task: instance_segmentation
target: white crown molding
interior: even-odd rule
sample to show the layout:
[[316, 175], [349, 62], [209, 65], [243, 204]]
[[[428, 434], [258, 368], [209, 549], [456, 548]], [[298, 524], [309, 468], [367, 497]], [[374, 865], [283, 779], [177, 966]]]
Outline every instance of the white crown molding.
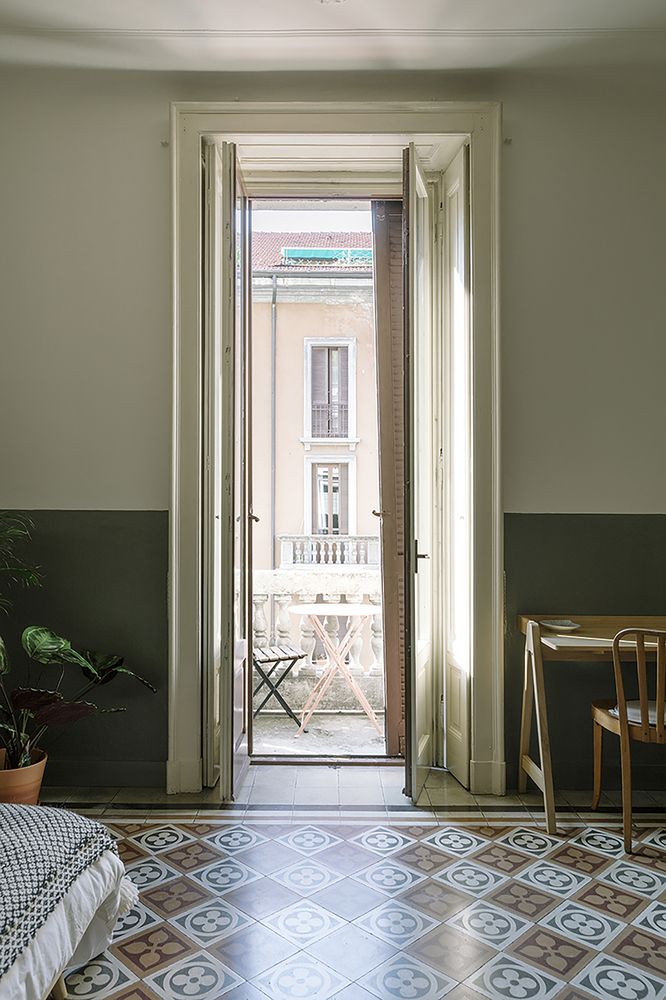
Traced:
[[10, 24], [0, 24], [0, 34], [30, 37], [53, 36], [63, 38], [132, 38], [160, 40], [174, 38], [239, 40], [246, 39], [347, 39], [358, 38], [431, 39], [536, 38], [564, 39], [581, 38], [621, 38], [627, 36], [652, 36], [666, 33], [666, 27], [568, 28], [475, 28], [471, 29], [429, 28], [365, 28], [233, 29], [165, 29], [143, 28], [63, 28], [45, 25], [41, 27]]

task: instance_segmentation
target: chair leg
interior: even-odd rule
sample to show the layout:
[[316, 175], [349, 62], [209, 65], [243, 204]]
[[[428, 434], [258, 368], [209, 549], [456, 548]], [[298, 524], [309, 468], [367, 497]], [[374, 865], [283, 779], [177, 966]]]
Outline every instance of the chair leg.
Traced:
[[603, 727], [593, 720], [594, 779], [593, 796], [591, 806], [592, 810], [597, 810], [599, 803], [601, 794], [602, 776], [602, 749]]
[[624, 848], [626, 853], [632, 853], [632, 795], [631, 772], [631, 761], [630, 742], [627, 736], [621, 733], [620, 739], [622, 794]]

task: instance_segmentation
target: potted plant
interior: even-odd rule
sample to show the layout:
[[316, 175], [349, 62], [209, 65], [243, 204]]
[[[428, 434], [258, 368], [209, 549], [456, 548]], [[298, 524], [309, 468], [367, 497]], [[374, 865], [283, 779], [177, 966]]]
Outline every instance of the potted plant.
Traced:
[[[48, 729], [53, 726], [68, 725], [80, 719], [100, 713], [125, 711], [124, 708], [100, 709], [85, 698], [97, 686], [108, 683], [120, 674], [131, 676], [154, 692], [155, 688], [147, 681], [124, 666], [123, 657], [89, 650], [76, 651], [68, 640], [59, 636], [46, 627], [33, 625], [25, 629], [22, 635], [22, 646], [31, 661], [47, 668], [56, 682], [41, 686], [41, 676], [34, 687], [29, 674], [27, 686], [12, 687], [8, 684], [9, 662], [4, 642], [0, 639], [0, 801], [37, 804], [47, 758], [41, 744]], [[70, 668], [77, 668], [83, 673], [84, 685], [67, 699], [60, 688]]]

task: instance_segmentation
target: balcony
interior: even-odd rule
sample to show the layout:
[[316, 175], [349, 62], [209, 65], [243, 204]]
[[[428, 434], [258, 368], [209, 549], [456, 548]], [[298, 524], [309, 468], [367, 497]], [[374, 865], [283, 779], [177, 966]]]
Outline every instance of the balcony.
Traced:
[[359, 569], [374, 569], [379, 571], [380, 561], [380, 539], [376, 536], [358, 535], [279, 535], [278, 539], [280, 550], [279, 569], [290, 569], [322, 567], [328, 570], [354, 572]]
[[349, 407], [347, 403], [311, 403], [311, 436], [316, 439], [341, 438], [346, 439], [349, 435]]

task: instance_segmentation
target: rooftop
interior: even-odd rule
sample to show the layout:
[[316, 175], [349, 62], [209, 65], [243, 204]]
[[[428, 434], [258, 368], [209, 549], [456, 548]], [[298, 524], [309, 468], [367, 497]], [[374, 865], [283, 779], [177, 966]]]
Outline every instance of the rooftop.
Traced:
[[286, 273], [290, 272], [344, 270], [372, 272], [372, 234], [368, 232], [259, 232], [252, 233], [252, 265], [254, 271], [275, 270]]

